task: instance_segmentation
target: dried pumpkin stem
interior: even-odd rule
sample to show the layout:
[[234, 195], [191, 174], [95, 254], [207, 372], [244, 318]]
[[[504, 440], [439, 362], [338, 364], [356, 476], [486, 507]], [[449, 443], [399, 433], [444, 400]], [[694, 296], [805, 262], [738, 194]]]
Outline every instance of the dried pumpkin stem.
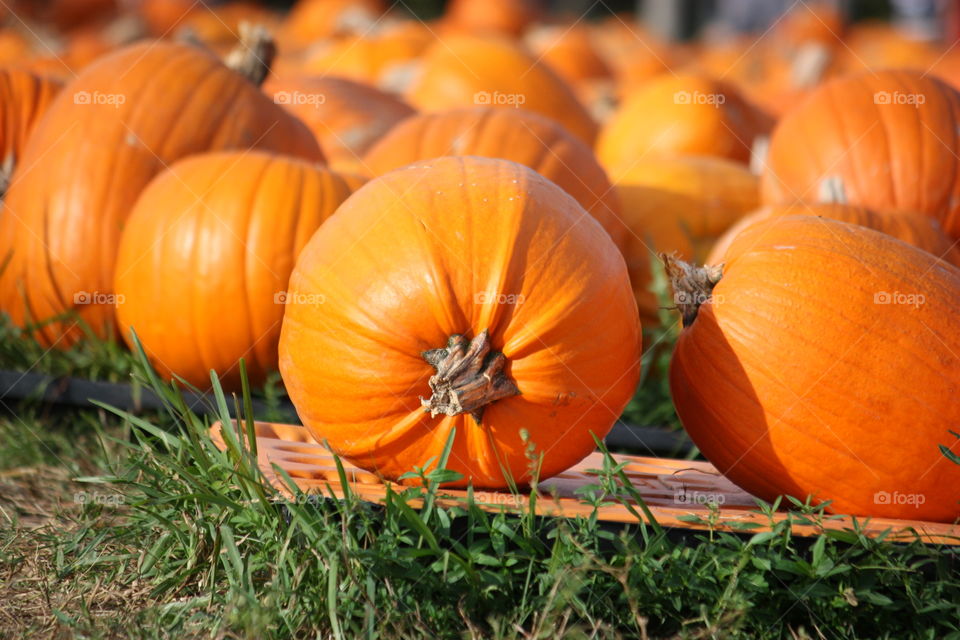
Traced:
[[519, 388], [505, 373], [506, 357], [500, 352], [491, 351], [488, 331], [484, 330], [471, 341], [459, 334], [451, 336], [446, 347], [427, 351], [422, 354], [425, 360], [435, 368], [436, 372], [428, 381], [433, 395], [428, 399], [421, 398], [422, 406], [434, 417], [439, 414], [454, 416], [464, 413], [470, 413], [479, 425], [485, 407], [498, 400], [520, 394]]
[[723, 264], [712, 266], [705, 265], [701, 267], [685, 262], [671, 255], [663, 253], [659, 254], [665, 265], [666, 273], [670, 281], [673, 290], [676, 307], [681, 313], [683, 326], [686, 327], [693, 323], [697, 316], [700, 306], [709, 299], [715, 286], [722, 279]]
[[257, 86], [261, 86], [269, 74], [276, 52], [276, 46], [272, 36], [264, 25], [241, 22], [239, 26], [239, 42], [227, 55], [224, 61], [227, 66], [244, 76]]

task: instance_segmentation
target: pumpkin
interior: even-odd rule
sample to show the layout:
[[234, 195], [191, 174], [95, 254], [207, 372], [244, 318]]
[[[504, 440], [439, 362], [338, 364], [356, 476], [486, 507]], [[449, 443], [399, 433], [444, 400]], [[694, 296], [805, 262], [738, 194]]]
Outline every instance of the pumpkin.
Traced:
[[535, 19], [540, 11], [541, 2], [537, 0], [451, 0], [447, 5], [442, 24], [443, 29], [452, 32], [464, 32], [478, 34], [497, 34], [516, 37], [521, 35], [529, 23]]
[[[46, 320], [73, 309], [100, 337], [110, 336], [114, 310], [111, 297], [116, 248], [122, 226], [142, 188], [165, 167], [184, 156], [208, 150], [257, 148], [282, 152], [318, 161], [324, 158], [308, 129], [259, 90], [255, 84], [204, 51], [178, 43], [147, 42], [126, 47], [88, 67], [55, 98], [29, 140], [0, 215], [0, 255], [10, 262], [0, 276], [0, 306], [17, 325]], [[45, 344], [67, 344], [78, 335], [75, 322], [47, 324], [36, 335]], [[251, 56], [234, 61], [252, 74], [260, 67], [249, 62], [267, 56], [266, 42], [252, 42]]]
[[887, 234], [926, 251], [956, 266], [960, 266], [960, 249], [956, 248], [953, 241], [941, 230], [937, 222], [927, 217], [902, 213], [880, 212], [860, 207], [835, 203], [796, 203], [796, 204], [764, 207], [742, 218], [725, 232], [713, 246], [706, 260], [706, 264], [720, 264], [726, 260], [727, 251], [737, 236], [745, 229], [756, 223], [773, 218], [798, 215], [813, 215], [867, 227]]
[[668, 158], [646, 158], [611, 174], [621, 201], [622, 217], [628, 229], [622, 247], [644, 324], [656, 324], [660, 302], [650, 288], [652, 281], [651, 262], [658, 252], [674, 253], [686, 260], [702, 260], [718, 237], [740, 218], [757, 207], [759, 200], [759, 180], [744, 165], [724, 159], [706, 156], [679, 156]]
[[623, 226], [619, 219], [620, 207], [615, 191], [589, 148], [553, 121], [523, 109], [511, 110], [479, 107], [431, 114], [422, 114], [406, 119], [391, 130], [369, 150], [363, 160], [364, 167], [376, 176], [415, 162], [447, 155], [466, 155], [507, 159], [530, 167], [568, 192], [606, 229], [617, 244], [621, 241]]
[[418, 77], [406, 95], [411, 104], [423, 111], [440, 111], [470, 106], [493, 106], [505, 108], [519, 107], [542, 114], [557, 121], [582, 140], [592, 146], [596, 133], [596, 124], [565, 82], [546, 66], [525, 50], [507, 41], [469, 36], [451, 36], [434, 45], [425, 53]]
[[367, 33], [319, 43], [308, 51], [303, 60], [293, 65], [300, 74], [338, 76], [375, 86], [386, 87], [395, 75], [403, 76], [406, 71], [436, 38], [433, 33], [418, 23], [404, 21], [398, 24], [391, 25], [372, 34]]
[[839, 201], [878, 210], [898, 210], [931, 216], [939, 220], [944, 230], [954, 238], [960, 237], [960, 143], [957, 133], [960, 122], [960, 94], [936, 78], [913, 71], [882, 71], [849, 76], [825, 83], [780, 121], [772, 134], [761, 189], [763, 202], [771, 205], [798, 201]]
[[278, 38], [282, 42], [288, 42], [293, 46], [306, 46], [324, 38], [351, 33], [363, 33], [370, 29], [377, 21], [386, 8], [386, 4], [381, 0], [298, 0], [286, 17]]
[[584, 25], [552, 25], [539, 27], [527, 33], [526, 40], [533, 51], [560, 76], [572, 85], [580, 82], [612, 78], [611, 68], [598, 52], [594, 45], [591, 31]]
[[626, 97], [610, 119], [602, 128], [597, 143], [597, 152], [602, 164], [609, 168], [627, 165], [647, 155], [660, 156], [681, 154], [718, 156], [745, 163], [749, 161], [754, 138], [768, 133], [773, 125], [770, 117], [746, 101], [733, 86], [704, 75], [688, 74], [665, 74], [653, 79]]
[[251, 383], [258, 386], [277, 365], [277, 347], [287, 284], [296, 257], [319, 226], [360, 183], [304, 160], [262, 152], [233, 151], [198, 154], [180, 161], [154, 179], [138, 198], [121, 237], [116, 266], [117, 321], [126, 339], [134, 328], [155, 369], [167, 378], [177, 375], [196, 387], [209, 387], [211, 369], [216, 370], [225, 389], [240, 389], [238, 359], [245, 358]]
[[279, 104], [302, 120], [311, 130], [323, 149], [331, 168], [365, 171], [359, 160], [370, 147], [397, 123], [415, 113], [414, 109], [399, 99], [372, 87], [341, 78], [300, 76], [294, 77], [268, 78], [263, 88]]
[[3, 110], [3, 116], [0, 120], [0, 196], [6, 190], [17, 162], [22, 157], [28, 137], [62, 86], [58, 80], [34, 74], [28, 71], [8, 68], [0, 70], [0, 104]]
[[542, 479], [567, 469], [594, 449], [594, 437], [603, 438], [633, 394], [639, 376], [640, 328], [624, 262], [604, 230], [564, 191], [529, 168], [505, 160], [474, 157], [446, 157], [419, 163], [376, 178], [353, 194], [317, 232], [300, 255], [292, 274], [280, 341], [280, 372], [299, 416], [315, 437], [355, 464], [391, 480], [438, 459], [448, 439], [455, 435], [447, 467], [464, 475], [450, 486], [506, 488], [509, 478], [521, 485], [530, 480], [532, 458]]
[[670, 383], [677, 413], [696, 446], [730, 480], [767, 502], [782, 494], [829, 502], [833, 513], [951, 522], [960, 516], [960, 469], [937, 449], [941, 444], [960, 454], [960, 442], [948, 433], [960, 423], [960, 404], [955, 400], [960, 383], [960, 322], [955, 311], [960, 302], [960, 270], [883, 233], [852, 224], [809, 216], [790, 216], [755, 224], [739, 235], [726, 254], [733, 257], [723, 268], [694, 268], [671, 261], [669, 268], [686, 325], [678, 340], [671, 364]]

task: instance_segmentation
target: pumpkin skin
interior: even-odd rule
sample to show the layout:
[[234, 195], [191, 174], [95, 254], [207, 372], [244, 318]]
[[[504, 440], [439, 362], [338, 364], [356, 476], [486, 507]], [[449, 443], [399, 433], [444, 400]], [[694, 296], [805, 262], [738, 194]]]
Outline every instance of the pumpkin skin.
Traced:
[[451, 0], [448, 4], [442, 20], [442, 26], [445, 30], [453, 32], [458, 31], [477, 34], [497, 34], [515, 37], [519, 37], [527, 27], [539, 14], [541, 2], [537, 0]]
[[397, 123], [417, 112], [401, 100], [372, 87], [341, 78], [303, 76], [286, 78], [268, 78], [264, 85], [264, 91], [273, 96], [275, 101], [296, 116], [308, 126], [320, 144], [332, 169], [364, 170], [359, 160], [370, 147]]
[[[955, 402], [960, 380], [960, 323], [954, 311], [960, 303], [960, 271], [921, 250], [868, 228], [811, 216], [791, 216], [755, 224], [740, 234], [727, 254], [733, 256], [719, 282], [680, 335], [671, 365], [670, 382], [676, 409], [691, 438], [709, 460], [734, 483], [768, 502], [783, 494], [832, 501], [829, 510], [836, 513], [950, 522], [960, 515], [960, 468], [940, 453], [938, 444], [960, 451], [960, 443], [947, 432], [960, 424], [960, 403]], [[924, 295], [923, 304], [876, 304], [879, 295]], [[904, 504], [897, 494], [922, 494], [923, 505]]]
[[[0, 307], [20, 326], [74, 310], [101, 337], [111, 336], [114, 310], [107, 296], [111, 293], [117, 246], [123, 223], [144, 186], [165, 167], [185, 156], [208, 150], [260, 148], [320, 161], [324, 158], [308, 129], [244, 78], [207, 53], [180, 43], [152, 42], [130, 46], [90, 66], [58, 94], [30, 138], [5, 202], [6, 208], [0, 219], [0, 256], [10, 255], [10, 263], [0, 277]], [[45, 344], [67, 345], [79, 335], [74, 324], [46, 324], [36, 335]], [[90, 96], [90, 104], [75, 102], [76, 95]], [[100, 299], [104, 304], [83, 304]]]
[[620, 208], [616, 193], [590, 149], [552, 120], [522, 109], [513, 110], [482, 107], [419, 115], [406, 119], [395, 127], [373, 146], [364, 158], [363, 165], [375, 175], [381, 175], [397, 168], [419, 161], [447, 155], [479, 156], [506, 159], [528, 166], [555, 183], [576, 199], [607, 231], [617, 244], [621, 242], [624, 228], [619, 218]]
[[46, 111], [55, 96], [63, 86], [57, 79], [45, 77], [21, 69], [1, 69], [0, 74], [0, 104], [4, 110], [0, 128], [0, 178], [5, 186], [18, 159], [22, 157], [26, 142], [40, 118]]
[[687, 154], [717, 156], [745, 163], [749, 161], [753, 142], [756, 137], [768, 134], [773, 124], [769, 116], [745, 100], [733, 86], [706, 76], [693, 74], [664, 74], [651, 80], [627, 96], [608, 122], [603, 127], [597, 141], [597, 153], [603, 165], [609, 169], [627, 165], [649, 154], [656, 156]]
[[745, 214], [755, 209], [759, 203], [759, 179], [742, 164], [720, 158], [705, 156], [679, 156], [670, 158], [647, 158], [613, 174], [622, 209], [622, 218], [628, 229], [622, 247], [644, 325], [658, 323], [659, 300], [650, 289], [652, 280], [651, 261], [659, 252], [673, 253], [685, 260], [702, 261], [718, 237]]
[[439, 111], [472, 106], [493, 106], [501, 108], [521, 107], [556, 120], [573, 134], [592, 147], [598, 128], [586, 109], [577, 99], [569, 86], [549, 68], [524, 49], [508, 41], [470, 36], [451, 36], [432, 46], [425, 53], [418, 77], [406, 93], [409, 102], [422, 111]]
[[[761, 187], [762, 198], [765, 204], [782, 204], [797, 201], [821, 201], [824, 184], [832, 181], [838, 183], [847, 203], [878, 210], [893, 210], [923, 214], [937, 219], [946, 233], [956, 239], [960, 235], [960, 141], [956, 132], [960, 124], [960, 94], [936, 78], [912, 71], [882, 71], [846, 77], [828, 82], [816, 89], [809, 98], [781, 120], [772, 135]], [[885, 94], [893, 101], [893, 96], [922, 96], [922, 104], [877, 104], [874, 96]]]
[[[594, 449], [593, 434], [602, 439], [631, 397], [639, 377], [640, 327], [623, 260], [602, 228], [566, 192], [525, 166], [498, 159], [460, 157], [435, 159], [386, 174], [362, 186], [319, 230], [301, 254], [292, 275], [280, 342], [280, 371], [299, 415], [317, 439], [326, 439], [336, 452], [358, 465], [393, 480], [441, 453], [453, 427], [457, 431], [448, 466], [466, 476], [449, 486], [505, 488], [504, 467], [520, 485], [530, 480], [522, 429], [543, 459], [539, 477], [549, 477], [573, 465]], [[424, 359], [458, 333], [476, 342], [487, 329], [492, 349], [506, 357], [504, 374], [520, 391], [483, 406], [479, 424], [468, 413], [430, 415], [421, 403], [436, 400], [430, 381], [436, 370]], [[309, 296], [324, 296], [324, 305], [297, 304]]]
[[210, 385], [209, 370], [216, 370], [225, 389], [240, 389], [238, 360], [244, 357], [251, 383], [258, 386], [276, 366], [283, 297], [297, 255], [317, 229], [360, 184], [356, 179], [339, 175], [319, 165], [286, 156], [244, 151], [198, 154], [177, 162], [148, 185], [137, 201], [121, 237], [116, 267], [117, 321], [128, 342], [134, 328], [157, 372], [169, 379], [175, 374], [202, 389]]
[[593, 43], [591, 31], [584, 25], [554, 25], [539, 27], [529, 32], [526, 37], [531, 49], [536, 53], [559, 75], [572, 85], [580, 82], [612, 78], [612, 70], [598, 52]]
[[792, 205], [770, 206], [764, 207], [744, 217], [726, 231], [713, 246], [705, 264], [719, 264], [725, 261], [728, 249], [743, 230], [759, 222], [778, 217], [800, 215], [813, 215], [858, 225], [882, 232], [921, 249], [956, 266], [960, 266], [960, 249], [954, 246], [954, 242], [941, 230], [937, 222], [927, 217], [903, 213], [879, 212], [861, 207], [836, 203], [797, 203]]

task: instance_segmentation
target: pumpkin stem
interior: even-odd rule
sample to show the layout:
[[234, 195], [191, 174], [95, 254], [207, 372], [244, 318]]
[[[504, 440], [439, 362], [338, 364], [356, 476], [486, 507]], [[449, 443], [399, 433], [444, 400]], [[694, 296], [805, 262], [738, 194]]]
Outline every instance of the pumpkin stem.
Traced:
[[240, 38], [238, 43], [227, 55], [224, 61], [227, 66], [244, 76], [258, 87], [262, 85], [269, 73], [276, 53], [276, 45], [270, 33], [263, 25], [241, 22], [239, 26]]
[[706, 265], [699, 267], [681, 260], [671, 255], [663, 253], [660, 256], [665, 265], [667, 275], [670, 280], [677, 309], [681, 312], [683, 326], [686, 327], [693, 323], [697, 316], [699, 307], [710, 298], [713, 289], [722, 277], [723, 264], [712, 266]]
[[16, 158], [13, 152], [10, 152], [3, 160], [0, 164], [0, 200], [2, 200], [6, 193], [12, 179], [13, 174], [16, 162]]
[[423, 358], [436, 369], [436, 373], [428, 380], [433, 395], [428, 399], [421, 398], [422, 406], [434, 417], [439, 414], [454, 416], [469, 412], [479, 425], [485, 407], [500, 399], [520, 394], [519, 388], [505, 373], [506, 357], [500, 352], [491, 351], [488, 330], [484, 330], [471, 341], [459, 334], [451, 336], [446, 347], [427, 351], [422, 354]]

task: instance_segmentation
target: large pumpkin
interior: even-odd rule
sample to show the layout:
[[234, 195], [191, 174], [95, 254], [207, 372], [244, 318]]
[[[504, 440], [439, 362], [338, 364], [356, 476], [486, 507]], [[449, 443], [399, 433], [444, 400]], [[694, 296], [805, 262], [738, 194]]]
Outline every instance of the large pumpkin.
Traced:
[[957, 239], [960, 235], [960, 138], [957, 133], [960, 122], [960, 94], [939, 80], [915, 71], [881, 71], [846, 77], [825, 83], [779, 122], [771, 138], [762, 185], [763, 202], [773, 204], [806, 201], [839, 200], [877, 210], [896, 210], [924, 214], [938, 219], [946, 232]]
[[[141, 190], [154, 176], [179, 158], [205, 150], [261, 148], [318, 160], [324, 158], [308, 129], [259, 90], [255, 84], [203, 51], [180, 43], [150, 42], [130, 46], [88, 67], [56, 97], [30, 139], [0, 214], [0, 254], [11, 260], [0, 276], [0, 308], [22, 327], [29, 319], [40, 322], [74, 309], [100, 336], [109, 336], [113, 319], [112, 288], [117, 245], [122, 226]], [[45, 326], [37, 336], [48, 344], [61, 341], [65, 325], [55, 323]]]
[[256, 151], [202, 153], [180, 161], [152, 181], [142, 193], [124, 227], [116, 265], [117, 320], [126, 339], [134, 328], [155, 368], [167, 378], [177, 375], [203, 389], [210, 384], [209, 370], [217, 370], [226, 389], [239, 389], [238, 359], [245, 358], [252, 383], [260, 384], [268, 372], [277, 368], [277, 347], [288, 279], [297, 255], [323, 221], [330, 216], [360, 183], [303, 160]]
[[661, 74], [628, 95], [601, 131], [597, 143], [598, 156], [605, 167], [610, 168], [625, 166], [644, 157], [684, 154], [717, 156], [746, 163], [750, 158], [754, 138], [769, 133], [773, 123], [769, 116], [745, 100], [733, 86], [706, 76], [693, 74]]
[[956, 266], [960, 266], [960, 251], [955, 244], [940, 228], [936, 221], [926, 217], [904, 213], [880, 212], [860, 207], [835, 203], [797, 203], [792, 205], [767, 206], [743, 217], [720, 237], [713, 246], [706, 260], [706, 264], [719, 264], [725, 261], [727, 252], [737, 236], [751, 225], [774, 218], [798, 215], [813, 215], [867, 227], [887, 234], [924, 250]]
[[370, 147], [397, 123], [415, 113], [414, 109], [399, 99], [372, 87], [342, 78], [302, 76], [304, 77], [268, 78], [263, 88], [274, 100], [303, 121], [311, 130], [320, 144], [332, 168], [363, 172], [362, 156]]
[[726, 255], [733, 257], [723, 268], [695, 269], [674, 263], [671, 268], [685, 325], [673, 355], [670, 377], [675, 407], [686, 429], [703, 454], [736, 484], [768, 502], [782, 494], [831, 502], [829, 509], [837, 513], [951, 522], [960, 515], [960, 467], [947, 459], [938, 448], [942, 444], [960, 454], [960, 442], [948, 433], [960, 423], [960, 320], [955, 312], [960, 302], [960, 270], [885, 234], [856, 225], [810, 216], [793, 216], [755, 224], [740, 234]]
[[621, 201], [622, 217], [628, 230], [622, 245], [642, 319], [653, 324], [658, 319], [659, 301], [651, 289], [652, 277], [651, 262], [659, 252], [673, 253], [685, 260], [702, 261], [717, 238], [740, 218], [757, 207], [759, 200], [759, 180], [744, 165], [721, 158], [705, 156], [678, 156], [666, 158], [645, 158], [612, 174]]
[[611, 427], [634, 392], [639, 373], [640, 329], [624, 263], [605, 231], [561, 188], [520, 164], [497, 159], [459, 157], [434, 159], [387, 174], [362, 186], [319, 230], [302, 253], [292, 274], [280, 343], [280, 371], [300, 417], [315, 435], [353, 463], [392, 479], [438, 458], [455, 428], [456, 432], [448, 467], [465, 475], [457, 486], [507, 487], [507, 474], [518, 483], [528, 482], [533, 458], [542, 478], [561, 472], [587, 455]]
[[556, 120], [587, 144], [592, 145], [596, 136], [597, 126], [586, 109], [577, 99], [568, 85], [548, 67], [527, 51], [509, 41], [469, 36], [451, 36], [434, 45], [426, 52], [417, 78], [406, 94], [411, 104], [424, 111], [439, 111], [471, 106], [519, 107], [536, 112]]
[[463, 155], [502, 158], [526, 165], [563, 188], [600, 222], [618, 245], [625, 230], [619, 218], [620, 207], [617, 195], [589, 147], [573, 136], [554, 121], [522, 109], [499, 109], [479, 107], [431, 114], [421, 114], [401, 122], [371, 148], [363, 160], [364, 167], [376, 175], [419, 161], [447, 155]]
[[0, 193], [6, 189], [17, 161], [22, 157], [26, 142], [34, 127], [62, 86], [58, 80], [40, 76], [25, 70], [11, 69], [2, 69], [0, 73], [0, 107], [3, 111], [3, 116], [0, 122]]

